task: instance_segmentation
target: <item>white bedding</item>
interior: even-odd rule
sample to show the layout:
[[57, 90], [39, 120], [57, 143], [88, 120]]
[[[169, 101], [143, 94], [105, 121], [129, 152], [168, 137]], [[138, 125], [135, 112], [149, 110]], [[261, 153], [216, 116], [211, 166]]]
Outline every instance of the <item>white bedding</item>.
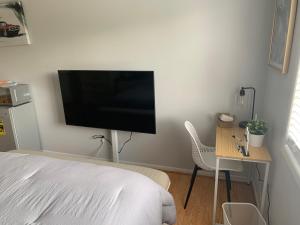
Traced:
[[84, 163], [49, 158], [45, 157], [28, 155], [13, 153], [0, 153], [0, 225], [18, 225], [22, 224], [47, 225], [160, 225], [163, 223], [174, 224], [176, 212], [172, 196], [161, 187], [148, 178], [137, 173], [121, 169]]

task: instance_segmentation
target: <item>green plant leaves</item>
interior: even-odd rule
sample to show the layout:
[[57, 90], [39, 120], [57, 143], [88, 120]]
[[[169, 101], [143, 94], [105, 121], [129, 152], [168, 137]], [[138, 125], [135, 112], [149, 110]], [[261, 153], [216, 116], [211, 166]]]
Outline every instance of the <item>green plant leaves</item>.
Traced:
[[265, 122], [261, 120], [253, 120], [249, 122], [248, 122], [247, 126], [249, 130], [250, 133], [256, 135], [264, 135], [267, 131], [268, 130], [267, 127], [266, 122]]

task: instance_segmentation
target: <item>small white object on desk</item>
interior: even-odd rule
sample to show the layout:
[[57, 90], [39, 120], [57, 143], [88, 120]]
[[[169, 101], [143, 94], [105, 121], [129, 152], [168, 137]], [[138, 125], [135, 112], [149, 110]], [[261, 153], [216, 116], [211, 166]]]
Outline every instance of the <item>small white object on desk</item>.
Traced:
[[246, 126], [245, 133], [246, 142], [245, 147], [245, 153], [247, 157], [249, 154], [249, 137], [250, 133], [249, 132], [249, 128], [247, 127]]
[[219, 117], [220, 120], [226, 122], [232, 122], [234, 119], [232, 116], [224, 114], [221, 114]]

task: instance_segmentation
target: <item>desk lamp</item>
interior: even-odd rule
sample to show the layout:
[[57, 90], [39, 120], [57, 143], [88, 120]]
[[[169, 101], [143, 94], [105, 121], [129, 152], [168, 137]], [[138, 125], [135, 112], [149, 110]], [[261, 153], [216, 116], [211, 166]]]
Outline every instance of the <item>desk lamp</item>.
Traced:
[[[254, 87], [241, 87], [240, 92], [240, 96], [241, 104], [243, 104], [243, 99], [245, 95], [247, 89], [248, 90], [252, 90], [253, 92], [253, 98], [252, 109], [251, 120], [253, 120], [254, 116], [255, 101], [256, 91]], [[239, 127], [244, 128], [246, 128], [248, 121], [242, 121], [239, 123]]]

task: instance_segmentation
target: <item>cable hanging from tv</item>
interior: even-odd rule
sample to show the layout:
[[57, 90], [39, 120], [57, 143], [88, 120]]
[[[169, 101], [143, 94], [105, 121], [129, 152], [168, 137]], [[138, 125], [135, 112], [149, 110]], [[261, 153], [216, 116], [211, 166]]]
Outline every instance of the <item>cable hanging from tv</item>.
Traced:
[[96, 156], [97, 157], [98, 157], [101, 151], [102, 147], [104, 143], [103, 139], [101, 138], [100, 140], [100, 144], [97, 149]]
[[97, 140], [95, 139], [100, 139], [100, 144], [97, 148], [96, 156], [98, 156], [100, 153], [105, 141], [109, 143], [111, 145], [112, 145], [110, 140], [108, 139], [103, 135], [94, 135], [93, 134], [92, 139]]
[[118, 153], [120, 154], [123, 150], [127, 143], [129, 143], [132, 139], [133, 132], [131, 132], [129, 138], [125, 141], [124, 142]]
[[93, 135], [92, 138], [95, 139], [99, 139], [103, 140], [103, 139], [109, 143], [111, 145], [112, 145], [111, 141], [108, 139], [103, 135]]
[[[93, 135], [92, 138], [95, 139], [100, 139], [101, 142], [99, 147], [98, 148], [98, 152], [100, 151], [104, 144], [104, 141], [103, 140], [107, 141], [110, 145], [112, 145], [111, 141], [108, 139], [103, 135]], [[120, 154], [124, 149], [127, 143], [128, 143], [132, 140], [133, 132], [131, 132], [129, 138], [123, 142], [125, 143], [122, 144], [122, 146], [118, 152]]]

